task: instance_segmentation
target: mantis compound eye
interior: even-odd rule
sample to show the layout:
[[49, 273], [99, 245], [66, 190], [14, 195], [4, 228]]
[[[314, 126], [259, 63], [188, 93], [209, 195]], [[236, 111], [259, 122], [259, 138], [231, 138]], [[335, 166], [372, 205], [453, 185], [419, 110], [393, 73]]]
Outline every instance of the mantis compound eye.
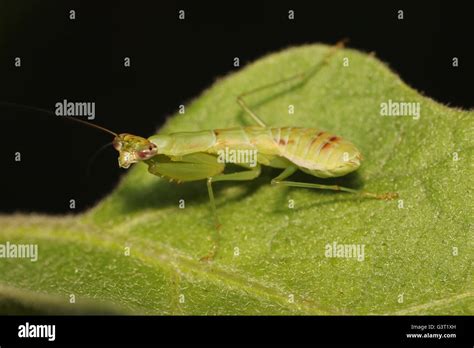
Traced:
[[154, 144], [150, 144], [147, 149], [139, 151], [138, 152], [137, 154], [140, 159], [145, 160], [150, 158], [154, 156], [157, 152], [157, 146]]

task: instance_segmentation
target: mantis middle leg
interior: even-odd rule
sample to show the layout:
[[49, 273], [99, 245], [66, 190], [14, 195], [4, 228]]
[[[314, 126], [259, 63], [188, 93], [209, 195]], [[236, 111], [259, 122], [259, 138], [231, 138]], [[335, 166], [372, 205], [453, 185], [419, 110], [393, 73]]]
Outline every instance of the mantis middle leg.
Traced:
[[260, 175], [261, 171], [261, 167], [258, 163], [257, 165], [249, 170], [233, 173], [225, 174], [221, 174], [211, 177], [207, 178], [207, 185], [211, 206], [215, 220], [217, 231], [217, 238], [215, 239], [213, 247], [209, 253], [209, 254], [200, 259], [204, 261], [208, 261], [213, 259], [217, 253], [219, 245], [220, 239], [220, 234], [219, 230], [221, 225], [218, 217], [217, 212], [212, 185], [213, 182], [222, 181], [247, 181], [252, 180], [256, 178]]

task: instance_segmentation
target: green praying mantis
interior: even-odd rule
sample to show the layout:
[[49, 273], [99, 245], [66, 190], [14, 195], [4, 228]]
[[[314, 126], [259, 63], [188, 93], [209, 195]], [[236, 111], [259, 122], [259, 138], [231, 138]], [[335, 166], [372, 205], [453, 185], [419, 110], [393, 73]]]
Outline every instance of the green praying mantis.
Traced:
[[[236, 101], [255, 124], [254, 126], [207, 130], [191, 132], [179, 132], [168, 134], [157, 134], [147, 138], [125, 133], [118, 134], [106, 128], [80, 120], [75, 120], [114, 135], [113, 146], [119, 153], [118, 161], [121, 168], [129, 168], [133, 163], [144, 162], [148, 167], [149, 173], [180, 183], [201, 180], [206, 180], [209, 198], [217, 232], [212, 249], [200, 260], [212, 260], [217, 254], [221, 226], [217, 213], [213, 189], [213, 183], [221, 181], [248, 181], [257, 178], [261, 172], [261, 165], [283, 170], [271, 181], [272, 185], [281, 186], [331, 190], [348, 192], [370, 198], [389, 200], [397, 197], [396, 193], [377, 194], [334, 185], [327, 185], [286, 180], [293, 174], [298, 171], [320, 178], [340, 177], [358, 169], [363, 158], [356, 146], [341, 137], [316, 128], [288, 127], [270, 127], [246, 104], [244, 97], [249, 95], [278, 85], [297, 80], [304, 82], [312, 76], [319, 65], [307, 71], [273, 83], [262, 86], [238, 96]], [[323, 65], [343, 43], [339, 43], [331, 48], [322, 61]], [[226, 166], [229, 162], [241, 167], [241, 171], [225, 173]], [[235, 160], [236, 156], [228, 158], [228, 154], [247, 154], [247, 156], [240, 156], [241, 160]], [[254, 161], [249, 161], [250, 155], [254, 155]]]

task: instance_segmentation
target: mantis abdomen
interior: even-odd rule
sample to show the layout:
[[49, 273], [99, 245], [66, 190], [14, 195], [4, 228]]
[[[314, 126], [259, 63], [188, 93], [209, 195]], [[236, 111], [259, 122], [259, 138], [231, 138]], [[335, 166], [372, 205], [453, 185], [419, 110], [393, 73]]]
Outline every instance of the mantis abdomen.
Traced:
[[148, 139], [157, 145], [160, 153], [165, 155], [178, 157], [192, 153], [201, 152], [213, 154], [218, 154], [223, 151], [251, 151], [256, 150], [257, 160], [260, 164], [280, 168], [285, 168], [290, 164], [294, 164], [307, 173], [320, 177], [332, 177], [346, 174], [349, 167], [351, 172], [359, 166], [361, 157], [359, 152], [353, 144], [342, 138], [314, 128], [290, 127], [264, 127], [252, 126], [224, 129], [220, 129], [192, 132], [183, 132], [152, 136]]

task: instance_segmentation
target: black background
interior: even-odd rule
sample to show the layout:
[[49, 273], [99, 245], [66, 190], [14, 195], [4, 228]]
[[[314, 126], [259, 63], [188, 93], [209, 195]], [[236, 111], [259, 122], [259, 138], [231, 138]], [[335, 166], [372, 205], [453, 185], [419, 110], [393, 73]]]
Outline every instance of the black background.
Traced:
[[[439, 346], [458, 347], [472, 347], [472, 317], [430, 316], [426, 317], [414, 316], [368, 316], [364, 317], [350, 316], [286, 316], [255, 316], [251, 317], [241, 316], [201, 316], [34, 316], [0, 316], [0, 323], [3, 330], [2, 341], [5, 347], [44, 346], [60, 346], [82, 347], [86, 344], [98, 344], [91, 347], [101, 347], [112, 343], [114, 347], [123, 345], [135, 347], [142, 344], [155, 344], [148, 347], [156, 347], [158, 343], [183, 344], [181, 343], [204, 344], [206, 348], [215, 343], [221, 344], [232, 343], [245, 344], [254, 343], [256, 348], [271, 344], [287, 344], [292, 347], [299, 343], [313, 343], [307, 347], [321, 347], [321, 342], [331, 347], [367, 347], [367, 344], [388, 347], [435, 347]], [[35, 325], [56, 324], [56, 339], [53, 343], [44, 338], [18, 338], [18, 325], [25, 325], [25, 321]], [[456, 334], [456, 338], [407, 338], [406, 333]], [[411, 325], [435, 325], [444, 325], [455, 325], [456, 329], [445, 330], [437, 329], [424, 331], [411, 329]]]
[[[333, 1], [188, 1], [106, 1], [0, 1], [0, 100], [35, 106], [52, 110], [57, 101], [94, 101], [96, 105], [96, 123], [117, 131], [149, 136], [182, 104], [196, 97], [218, 77], [233, 71], [233, 58], [239, 56], [242, 66], [268, 53], [298, 44], [321, 42], [332, 44], [344, 38], [350, 38], [349, 46], [368, 52], [373, 51], [414, 88], [443, 103], [465, 108], [473, 107], [472, 81], [474, 76], [472, 68], [472, 13], [467, 7], [467, 1], [382, 1], [365, 2]], [[29, 211], [60, 213], [69, 211], [68, 200], [75, 197], [78, 211], [88, 208], [113, 189], [124, 171], [118, 168], [116, 152], [110, 147], [98, 155], [87, 172], [88, 164], [96, 150], [113, 139], [103, 133], [47, 114], [0, 105], [0, 157], [1, 161], [0, 212]], [[176, 16], [179, 9], [186, 10], [186, 21], [179, 21]], [[132, 66], [126, 69], [122, 63], [125, 56], [131, 57]], [[14, 68], [14, 57], [22, 57], [22, 68]], [[459, 57], [460, 66], [456, 69], [451, 66], [453, 56]], [[287, 18], [289, 8], [294, 10], [296, 19], [290, 22]], [[13, 161], [16, 150], [22, 153], [22, 162]], [[397, 20], [398, 9], [404, 10], [405, 20]], [[70, 9], [76, 10], [76, 20], [69, 20]]]

